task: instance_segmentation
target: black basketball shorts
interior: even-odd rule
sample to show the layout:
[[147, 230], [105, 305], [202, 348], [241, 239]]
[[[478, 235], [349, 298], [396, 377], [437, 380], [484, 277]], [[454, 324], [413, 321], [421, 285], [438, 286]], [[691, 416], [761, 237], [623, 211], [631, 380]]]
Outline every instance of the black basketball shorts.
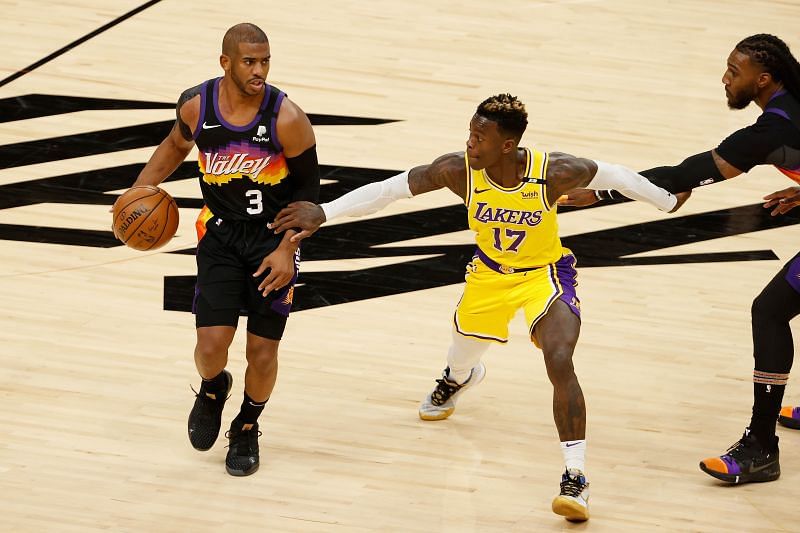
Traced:
[[258, 287], [270, 270], [257, 277], [252, 276], [266, 256], [277, 248], [284, 235], [276, 235], [266, 227], [266, 221], [250, 221], [224, 220], [216, 216], [212, 216], [204, 222], [198, 218], [198, 232], [199, 238], [196, 257], [198, 272], [193, 308], [196, 318], [196, 327], [221, 326], [237, 326], [240, 314], [248, 316], [247, 330], [255, 335], [276, 340], [281, 339], [290, 310], [299, 266], [299, 248], [295, 255], [293, 276], [287, 285], [273, 291], [265, 298]]

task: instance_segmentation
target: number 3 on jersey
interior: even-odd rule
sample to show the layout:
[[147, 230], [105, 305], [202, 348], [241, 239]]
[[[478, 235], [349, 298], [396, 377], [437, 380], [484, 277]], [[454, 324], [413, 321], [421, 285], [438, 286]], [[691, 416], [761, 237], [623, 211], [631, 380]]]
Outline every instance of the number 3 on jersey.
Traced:
[[252, 190], [248, 190], [245, 194], [249, 199], [250, 206], [246, 210], [248, 214], [255, 215], [259, 214], [263, 212], [263, 201], [262, 192], [256, 188]]
[[505, 228], [505, 236], [507, 240], [511, 240], [510, 244], [504, 248], [501, 238], [501, 228], [494, 227], [496, 228], [492, 228], [494, 233], [494, 247], [500, 251], [507, 251], [516, 253], [526, 236], [526, 232], [523, 230], [513, 230], [509, 228]]

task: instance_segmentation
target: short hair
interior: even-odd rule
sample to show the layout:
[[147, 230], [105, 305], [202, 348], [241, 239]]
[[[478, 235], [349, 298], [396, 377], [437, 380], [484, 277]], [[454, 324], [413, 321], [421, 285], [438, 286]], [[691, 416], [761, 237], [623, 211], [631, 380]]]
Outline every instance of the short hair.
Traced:
[[241, 23], [233, 26], [226, 31], [222, 41], [222, 53], [230, 57], [238, 52], [238, 45], [241, 43], [248, 43], [259, 44], [268, 43], [268, 38], [264, 31], [257, 26], [251, 23]]
[[513, 135], [519, 141], [526, 129], [528, 122], [525, 106], [518, 98], [507, 93], [503, 93], [489, 97], [480, 104], [477, 109], [476, 114], [496, 123], [499, 129], [506, 133]]
[[787, 44], [779, 38], [770, 34], [757, 34], [745, 38], [736, 45], [736, 51], [748, 55], [751, 60], [759, 64], [772, 76], [775, 81], [783, 83], [784, 87], [796, 97], [800, 98], [800, 65], [797, 60], [792, 54]]

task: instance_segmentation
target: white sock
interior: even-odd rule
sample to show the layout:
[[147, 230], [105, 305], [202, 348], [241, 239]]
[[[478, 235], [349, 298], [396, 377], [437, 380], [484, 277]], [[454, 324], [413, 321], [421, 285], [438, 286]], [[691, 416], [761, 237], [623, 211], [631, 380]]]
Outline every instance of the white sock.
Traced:
[[462, 335], [455, 330], [455, 327], [452, 331], [452, 342], [448, 352], [447, 361], [449, 369], [448, 379], [457, 383], [462, 384], [469, 379], [472, 368], [478, 364], [483, 354], [489, 349], [490, 341], [483, 341]]
[[560, 444], [566, 467], [567, 470], [573, 468], [584, 472], [585, 466], [586, 439], [582, 440], [564, 441], [560, 443]]

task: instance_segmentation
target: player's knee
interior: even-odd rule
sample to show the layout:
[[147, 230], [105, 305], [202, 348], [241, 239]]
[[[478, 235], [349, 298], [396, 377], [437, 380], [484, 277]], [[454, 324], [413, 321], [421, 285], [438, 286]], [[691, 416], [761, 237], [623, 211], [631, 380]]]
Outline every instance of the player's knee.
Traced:
[[751, 316], [754, 324], [763, 323], [773, 323], [779, 321], [788, 321], [788, 319], [782, 311], [780, 305], [780, 300], [775, 298], [768, 291], [762, 291], [753, 301], [751, 308]]
[[248, 346], [246, 353], [246, 356], [249, 368], [260, 374], [265, 374], [273, 371], [277, 363], [278, 351], [270, 346], [257, 346], [259, 347]]
[[564, 345], [545, 352], [545, 360], [548, 376], [553, 383], [560, 382], [574, 378], [574, 368], [572, 360], [573, 351], [571, 346]]
[[198, 335], [195, 350], [195, 355], [203, 359], [208, 360], [226, 357], [231, 340], [231, 336], [226, 332], [223, 334], [216, 334], [209, 331], [198, 329]]

